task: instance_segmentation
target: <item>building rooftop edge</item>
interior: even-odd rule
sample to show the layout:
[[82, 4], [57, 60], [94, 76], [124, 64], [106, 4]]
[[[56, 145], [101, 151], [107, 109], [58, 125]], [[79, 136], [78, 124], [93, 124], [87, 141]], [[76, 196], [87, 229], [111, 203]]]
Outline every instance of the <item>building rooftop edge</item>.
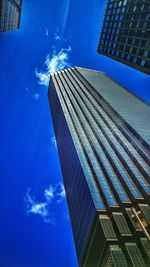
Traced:
[[80, 69], [87, 70], [91, 72], [96, 72], [100, 74], [102, 74], [106, 76], [118, 85], [127, 91], [129, 92], [127, 93], [129, 93], [138, 99], [144, 104], [149, 107], [150, 107], [150, 103], [141, 97], [139, 96], [135, 93], [131, 91], [126, 87], [112, 77], [110, 76], [106, 73], [102, 71], [90, 69], [77, 66], [73, 66], [75, 67], [66, 68], [62, 70], [54, 72], [50, 74], [50, 79], [53, 75], [57, 75], [57, 73], [60, 73], [66, 70], [73, 69]]

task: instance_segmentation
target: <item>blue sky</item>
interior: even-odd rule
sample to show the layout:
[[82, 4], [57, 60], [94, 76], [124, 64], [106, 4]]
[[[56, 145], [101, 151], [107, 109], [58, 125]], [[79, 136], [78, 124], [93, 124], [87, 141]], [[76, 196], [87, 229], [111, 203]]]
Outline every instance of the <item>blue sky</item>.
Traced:
[[105, 0], [40, 0], [36, 1], [24, 0], [23, 3], [20, 30], [0, 34], [0, 122], [0, 144], [1, 148], [0, 153], [0, 208], [1, 212], [0, 235], [0, 266], [7, 267], [13, 266], [22, 267], [26, 266], [78, 267], [64, 190], [62, 177], [59, 162], [47, 96], [47, 85], [49, 77], [51, 71], [70, 66], [79, 66], [103, 71], [133, 92], [142, 97], [145, 101], [150, 102], [150, 76], [96, 53], [105, 7]]

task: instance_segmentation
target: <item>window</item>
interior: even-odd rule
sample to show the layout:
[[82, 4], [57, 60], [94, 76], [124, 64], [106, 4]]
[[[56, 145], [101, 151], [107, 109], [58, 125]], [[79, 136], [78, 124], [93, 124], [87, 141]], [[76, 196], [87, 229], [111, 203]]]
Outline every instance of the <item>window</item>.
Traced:
[[127, 58], [128, 62], [130, 59], [130, 55], [128, 55]]
[[137, 57], [134, 57], [133, 62], [134, 63], [136, 64], [137, 62]]
[[141, 66], [144, 66], [145, 64], [145, 60], [142, 60], [141, 62]]
[[148, 55], [148, 50], [144, 51], [144, 57], [147, 57]]

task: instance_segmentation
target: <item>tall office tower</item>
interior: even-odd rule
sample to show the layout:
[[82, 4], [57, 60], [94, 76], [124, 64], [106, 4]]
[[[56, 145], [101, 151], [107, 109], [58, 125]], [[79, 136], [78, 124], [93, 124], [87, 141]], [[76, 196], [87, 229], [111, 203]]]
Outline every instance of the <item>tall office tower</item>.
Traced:
[[0, 0], [0, 32], [8, 31], [9, 30], [16, 29], [20, 27], [20, 20], [21, 12], [22, 0]]
[[99, 72], [80, 68], [71, 68], [51, 75], [49, 90], [49, 98], [54, 127], [67, 197], [75, 243], [80, 266], [85, 267], [123, 267], [127, 266], [142, 267], [150, 266], [150, 207], [148, 203], [150, 203], [150, 107], [134, 95], [129, 92], [104, 74]]
[[137, 69], [150, 75], [150, 0], [124, 0], [118, 1], [112, 0], [108, 0], [106, 11], [99, 44], [98, 49], [98, 53], [105, 55], [121, 62]]

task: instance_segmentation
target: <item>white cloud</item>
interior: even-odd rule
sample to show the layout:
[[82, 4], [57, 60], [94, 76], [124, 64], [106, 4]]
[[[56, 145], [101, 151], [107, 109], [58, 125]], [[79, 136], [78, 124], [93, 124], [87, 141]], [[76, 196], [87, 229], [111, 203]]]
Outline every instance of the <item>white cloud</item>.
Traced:
[[55, 204], [59, 204], [64, 200], [66, 196], [64, 186], [62, 183], [59, 183], [55, 185], [50, 185], [49, 187], [44, 190], [44, 193], [45, 201], [41, 202], [35, 200], [35, 197], [31, 196], [30, 192], [31, 190], [30, 188], [28, 189], [26, 194], [24, 200], [26, 207], [26, 213], [29, 214], [38, 215], [43, 218], [44, 222], [46, 223], [55, 224], [55, 216], [54, 212], [50, 212]]
[[58, 33], [55, 33], [54, 38], [56, 40], [61, 40], [61, 38]]
[[48, 216], [48, 212], [46, 203], [33, 203], [30, 210], [27, 212], [30, 213], [38, 214], [43, 217], [44, 217]]
[[27, 191], [26, 195], [24, 199], [26, 206], [26, 211], [28, 214], [32, 213], [30, 214], [38, 215], [42, 217], [45, 223], [52, 223], [53, 225], [54, 221], [54, 217], [52, 213], [51, 215], [49, 212], [48, 206], [46, 202], [37, 202], [34, 197], [33, 198], [30, 194], [31, 189], [29, 188]]
[[50, 74], [54, 72], [59, 71], [67, 67], [69, 67], [71, 66], [69, 62], [68, 61], [68, 55], [71, 50], [71, 49], [70, 45], [68, 48], [62, 48], [57, 54], [55, 47], [54, 47], [52, 56], [48, 55], [47, 56], [45, 62], [46, 67], [46, 71], [44, 72], [38, 71], [36, 68], [35, 71], [36, 76], [38, 79], [38, 83], [41, 85], [48, 86], [50, 77]]
[[48, 86], [50, 77], [50, 74], [48, 72], [44, 73], [42, 72], [38, 72], [37, 69], [35, 69], [35, 73], [38, 79], [39, 79], [38, 83], [41, 85]]
[[65, 200], [66, 195], [64, 185], [61, 183], [59, 183], [55, 185], [50, 185], [48, 188], [44, 190], [44, 195], [48, 203], [52, 203], [52, 201], [55, 202], [60, 203], [64, 198]]
[[55, 196], [54, 193], [55, 191], [53, 186], [49, 186], [48, 190], [47, 188], [46, 190], [45, 188], [44, 195], [46, 199], [48, 203], [49, 201], [49, 203], [53, 201], [51, 200], [53, 200]]
[[57, 195], [59, 202], [63, 200], [66, 196], [66, 194], [65, 190], [64, 185], [60, 183], [57, 187]]

